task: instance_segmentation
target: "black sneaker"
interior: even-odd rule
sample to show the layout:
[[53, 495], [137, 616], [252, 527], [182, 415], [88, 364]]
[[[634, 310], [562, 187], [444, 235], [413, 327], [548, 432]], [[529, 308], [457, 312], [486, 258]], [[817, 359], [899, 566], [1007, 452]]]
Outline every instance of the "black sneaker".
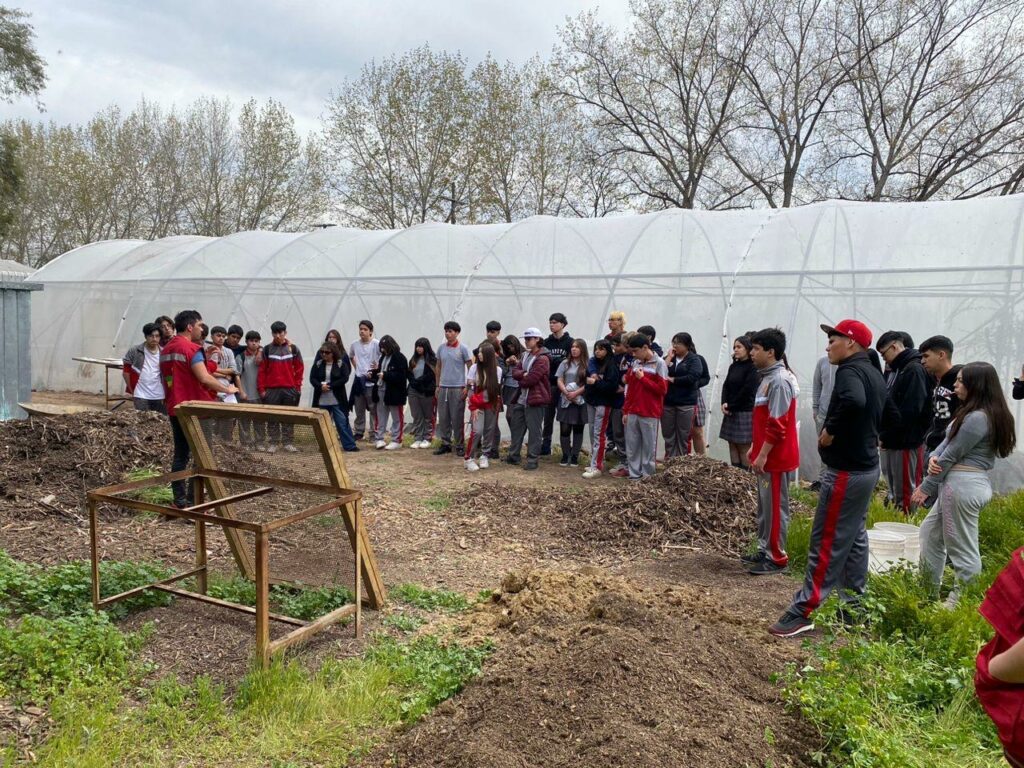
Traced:
[[504, 459], [504, 462], [510, 465], [518, 465], [521, 463], [521, 459], [519, 456], [509, 455]]
[[539, 469], [537, 460], [527, 460], [524, 466], [524, 470], [532, 471]]
[[563, 467], [567, 467], [570, 463], [568, 455], [563, 454], [560, 460], [559, 465]]
[[464, 452], [465, 450], [463, 445], [460, 445], [456, 446], [455, 451], [456, 455], [460, 457], [464, 456]]
[[740, 557], [741, 562], [747, 565], [755, 565], [760, 563], [765, 560], [767, 556], [765, 552], [761, 551], [758, 551], [752, 554], [745, 554]]
[[813, 622], [808, 619], [801, 616], [793, 616], [787, 613], [782, 616], [777, 622], [769, 627], [768, 632], [774, 636], [786, 638], [794, 637], [813, 630], [814, 626]]
[[452, 452], [452, 447], [449, 445], [445, 445], [443, 444], [433, 451], [433, 455], [440, 455], [447, 454]]
[[748, 573], [755, 575], [771, 575], [788, 572], [788, 564], [779, 565], [766, 556], [761, 562], [754, 564], [748, 569]]
[[578, 454], [575, 454], [570, 457], [568, 465], [571, 467], [578, 467], [580, 466], [579, 462], [579, 458]]
[[546, 444], [542, 443], [542, 446], [540, 452], [540, 456], [548, 456], [552, 454], [552, 449], [550, 444]]

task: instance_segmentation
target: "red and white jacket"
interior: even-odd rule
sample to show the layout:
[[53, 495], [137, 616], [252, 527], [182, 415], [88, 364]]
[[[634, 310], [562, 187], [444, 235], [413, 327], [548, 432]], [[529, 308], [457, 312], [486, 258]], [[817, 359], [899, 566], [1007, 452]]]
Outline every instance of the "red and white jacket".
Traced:
[[796, 420], [797, 390], [793, 379], [781, 361], [767, 368], [758, 371], [761, 378], [755, 397], [753, 413], [753, 437], [750, 455], [756, 457], [766, 442], [773, 446], [767, 457], [765, 472], [793, 472], [799, 465], [799, 447]]
[[[633, 415], [650, 418], [660, 418], [663, 412], [665, 396], [668, 389], [668, 369], [664, 360], [655, 355], [648, 362], [642, 363], [636, 358], [632, 359], [623, 375], [623, 382], [625, 386], [624, 401], [622, 411], [624, 415]], [[637, 375], [640, 371], [644, 372], [642, 376]]]
[[294, 344], [288, 342], [284, 345], [270, 344], [265, 346], [263, 350], [263, 357], [257, 376], [257, 389], [261, 393], [269, 389], [278, 388], [301, 390], [304, 379], [304, 363], [300, 352]]

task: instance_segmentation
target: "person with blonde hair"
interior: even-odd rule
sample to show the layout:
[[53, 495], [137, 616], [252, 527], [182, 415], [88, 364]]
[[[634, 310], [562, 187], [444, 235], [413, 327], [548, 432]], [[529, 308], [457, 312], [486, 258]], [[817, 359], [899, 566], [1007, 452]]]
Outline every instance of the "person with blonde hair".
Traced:
[[625, 327], [626, 323], [626, 314], [622, 311], [610, 311], [608, 319], [608, 323], [609, 333], [605, 336], [605, 340], [612, 341], [617, 337], [626, 333]]

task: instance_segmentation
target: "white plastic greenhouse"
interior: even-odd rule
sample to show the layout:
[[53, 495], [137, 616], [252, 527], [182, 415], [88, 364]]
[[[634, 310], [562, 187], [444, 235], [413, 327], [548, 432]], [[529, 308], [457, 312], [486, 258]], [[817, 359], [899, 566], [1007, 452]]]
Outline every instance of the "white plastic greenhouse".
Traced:
[[[292, 340], [309, 356], [329, 328], [339, 328], [347, 342], [355, 337], [358, 320], [367, 317], [407, 349], [419, 335], [442, 340], [442, 322], [454, 318], [461, 322], [467, 343], [482, 339], [485, 321], [499, 319], [508, 333], [533, 325], [545, 328], [551, 311], [566, 313], [571, 333], [591, 340], [603, 334], [608, 311], [625, 310], [628, 328], [652, 324], [663, 343], [679, 330], [691, 331], [699, 350], [718, 373], [710, 412], [717, 415], [718, 387], [728, 365], [732, 337], [750, 329], [780, 325], [789, 336], [790, 360], [804, 388], [804, 437], [810, 439], [810, 376], [826, 342], [818, 324], [851, 316], [866, 321], [876, 334], [890, 328], [908, 331], [917, 341], [938, 332], [954, 339], [957, 361], [991, 360], [1009, 386], [1024, 359], [1024, 195], [966, 201], [913, 204], [824, 203], [791, 209], [720, 212], [673, 210], [653, 214], [588, 220], [536, 217], [512, 224], [465, 226], [427, 224], [396, 232], [331, 228], [304, 234], [245, 232], [221, 238], [173, 237], [155, 241], [105, 241], [72, 250], [46, 265], [31, 278], [46, 286], [33, 303], [33, 385], [41, 389], [99, 389], [95, 369], [75, 363], [72, 356], [114, 357], [141, 340], [141, 326], [159, 315], [195, 307], [210, 324], [238, 323], [268, 335], [271, 321], [285, 320]], [[817, 461], [813, 451], [806, 451], [809, 470]]]

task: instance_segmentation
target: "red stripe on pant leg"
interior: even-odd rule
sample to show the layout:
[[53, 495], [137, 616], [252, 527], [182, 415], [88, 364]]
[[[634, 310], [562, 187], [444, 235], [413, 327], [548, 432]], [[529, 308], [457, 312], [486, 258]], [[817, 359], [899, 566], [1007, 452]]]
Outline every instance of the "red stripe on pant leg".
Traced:
[[902, 508], [905, 513], [909, 513], [911, 508], [911, 502], [910, 500], [912, 492], [910, 488], [911, 483], [910, 470], [910, 452], [906, 450], [901, 451], [902, 461]]
[[846, 494], [849, 477], [849, 472], [839, 472], [826, 510], [826, 514], [819, 554], [819, 560], [812, 576], [812, 591], [811, 596], [804, 611], [804, 616], [808, 617], [813, 610], [817, 608], [821, 600], [821, 592], [832, 555], [832, 550], [839, 513]]
[[603, 416], [601, 422], [598, 441], [598, 448], [595, 465], [599, 470], [603, 471], [606, 449], [607, 431], [610, 420], [611, 412], [611, 408], [605, 407]]
[[398, 437], [397, 442], [401, 443], [403, 439], [404, 435], [404, 407], [398, 405], [398, 420], [399, 424]]
[[771, 472], [771, 522], [769, 540], [769, 547], [772, 560], [778, 565], [785, 565], [788, 561], [788, 556], [782, 549], [779, 541], [781, 525], [781, 484], [783, 473]]

